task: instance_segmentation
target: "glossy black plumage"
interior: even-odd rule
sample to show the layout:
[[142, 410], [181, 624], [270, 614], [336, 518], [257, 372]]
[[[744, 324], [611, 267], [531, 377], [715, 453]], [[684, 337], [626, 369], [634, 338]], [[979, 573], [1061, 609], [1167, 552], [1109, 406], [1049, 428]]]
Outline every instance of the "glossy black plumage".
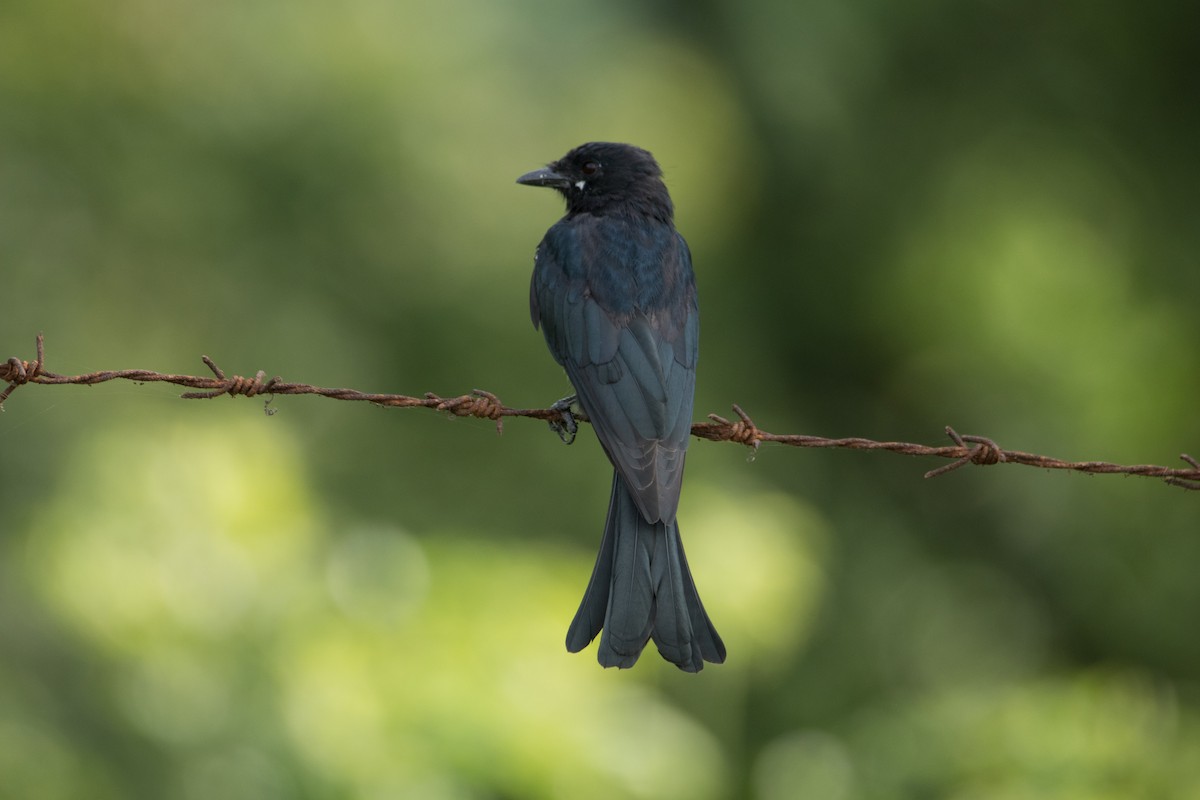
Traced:
[[589, 143], [574, 149], [558, 161], [518, 179], [521, 184], [555, 187], [567, 200], [567, 214], [547, 232], [537, 251], [530, 298], [533, 325], [542, 329], [553, 357], [563, 366], [615, 470], [609, 510], [600, 551], [587, 591], [567, 635], [567, 648], [574, 653], [587, 645], [603, 629], [597, 657], [604, 666], [631, 667], [651, 637], [664, 657], [686, 671], [700, 671], [704, 661], [723, 662], [726, 652], [700, 601], [680, 541], [676, 516], [691, 422], [698, 344], [698, 310], [689, 249], [673, 225], [673, 207], [656, 162], [648, 152], [625, 144]]

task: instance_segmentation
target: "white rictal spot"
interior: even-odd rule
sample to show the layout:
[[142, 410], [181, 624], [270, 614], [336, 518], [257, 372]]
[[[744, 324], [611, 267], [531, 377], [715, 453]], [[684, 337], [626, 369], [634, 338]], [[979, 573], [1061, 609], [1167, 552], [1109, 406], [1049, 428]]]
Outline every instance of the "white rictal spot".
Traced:
[[587, 181], [581, 180], [574, 184], [577, 189], [581, 191], [583, 190]]

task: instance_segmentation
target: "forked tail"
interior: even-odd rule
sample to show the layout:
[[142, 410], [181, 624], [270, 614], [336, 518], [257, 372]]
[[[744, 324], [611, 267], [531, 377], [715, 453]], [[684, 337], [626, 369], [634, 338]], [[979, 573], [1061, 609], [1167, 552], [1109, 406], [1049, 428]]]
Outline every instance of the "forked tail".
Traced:
[[726, 655], [725, 647], [703, 607], [687, 563], [676, 522], [646, 522], [620, 476], [614, 473], [610, 505], [600, 550], [590, 581], [580, 606], [568, 630], [566, 645], [570, 652], [582, 651], [603, 628], [597, 655], [602, 666], [628, 668], [634, 665], [649, 639], [653, 639], [661, 655], [684, 671], [699, 672], [704, 662], [723, 663]]

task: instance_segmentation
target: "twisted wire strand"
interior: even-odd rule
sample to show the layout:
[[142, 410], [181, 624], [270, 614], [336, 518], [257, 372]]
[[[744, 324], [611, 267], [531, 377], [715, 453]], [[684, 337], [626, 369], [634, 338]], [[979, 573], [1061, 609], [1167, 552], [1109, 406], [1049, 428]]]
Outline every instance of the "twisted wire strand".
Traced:
[[[211, 377], [157, 373], [149, 370], [98, 371], [69, 377], [46, 370], [43, 335], [37, 335], [36, 358], [30, 362], [13, 356], [0, 364], [0, 382], [9, 384], [0, 394], [0, 408], [17, 388], [30, 383], [52, 385], [91, 385], [116, 380], [171, 383], [193, 390], [180, 394], [183, 399], [210, 399], [222, 396], [268, 396], [264, 409], [269, 415], [276, 412], [269, 404], [274, 396], [310, 394], [337, 400], [362, 401], [385, 407], [427, 408], [462, 417], [473, 417], [495, 421], [497, 431], [502, 433], [504, 417], [523, 417], [563, 424], [563, 411], [553, 408], [517, 408], [505, 406], [494, 393], [478, 389], [464, 395], [445, 397], [429, 392], [420, 397], [397, 394], [370, 393], [348, 388], [333, 388], [283, 381], [279, 376], [268, 378], [261, 369], [253, 377], [229, 376], [206, 355], [201, 358], [212, 373]], [[1160, 479], [1168, 484], [1190, 490], [1200, 490], [1200, 462], [1186, 453], [1179, 455], [1189, 468], [1173, 468], [1150, 464], [1124, 465], [1100, 461], [1074, 462], [1022, 451], [1002, 449], [993, 439], [976, 435], [961, 435], [948, 425], [945, 430], [953, 445], [935, 446], [904, 442], [878, 441], [858, 437], [832, 438], [801, 434], [777, 434], [762, 430], [740, 406], [733, 405], [735, 420], [710, 413], [707, 421], [692, 424], [691, 435], [711, 441], [731, 441], [757, 450], [764, 442], [796, 447], [887, 451], [901, 454], [949, 459], [953, 462], [925, 472], [925, 478], [934, 478], [969, 465], [988, 466], [1004, 463], [1093, 474], [1121, 474]], [[574, 420], [588, 422], [586, 415], [575, 412]]]

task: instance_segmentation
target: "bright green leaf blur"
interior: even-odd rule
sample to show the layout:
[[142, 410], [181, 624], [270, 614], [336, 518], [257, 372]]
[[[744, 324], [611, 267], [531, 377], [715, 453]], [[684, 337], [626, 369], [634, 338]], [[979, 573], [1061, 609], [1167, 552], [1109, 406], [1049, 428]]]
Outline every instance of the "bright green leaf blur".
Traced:
[[[1014, 448], [1067, 458], [1172, 464], [1181, 451], [1200, 456], [1199, 174], [1194, 12], [1179, 4], [731, 3], [254, 2], [7, 0], [0, 8], [0, 353], [30, 360], [40, 331], [55, 373], [127, 368], [202, 374], [204, 353], [229, 373], [411, 394], [492, 390], [511, 406], [543, 406], [568, 390], [527, 315], [533, 248], [563, 207], [552, 193], [515, 186], [515, 177], [590, 139], [634, 141], [660, 158], [695, 259], [704, 322], [696, 417], [741, 403], [765, 430], [939, 443], [947, 423]], [[0, 414], [0, 798], [755, 798], [1045, 800], [1200, 797], [1200, 498], [1146, 479], [1057, 474], [997, 465], [922, 481], [932, 463], [883, 454], [694, 443], [679, 515], [699, 590], [729, 648], [729, 663], [686, 676], [648, 651], [632, 671], [602, 671], [592, 649], [568, 655], [563, 638], [591, 571], [606, 506], [610, 470], [589, 431], [570, 449], [537, 422], [481, 422], [307, 397], [239, 400], [181, 401], [168, 385], [19, 387]]]

